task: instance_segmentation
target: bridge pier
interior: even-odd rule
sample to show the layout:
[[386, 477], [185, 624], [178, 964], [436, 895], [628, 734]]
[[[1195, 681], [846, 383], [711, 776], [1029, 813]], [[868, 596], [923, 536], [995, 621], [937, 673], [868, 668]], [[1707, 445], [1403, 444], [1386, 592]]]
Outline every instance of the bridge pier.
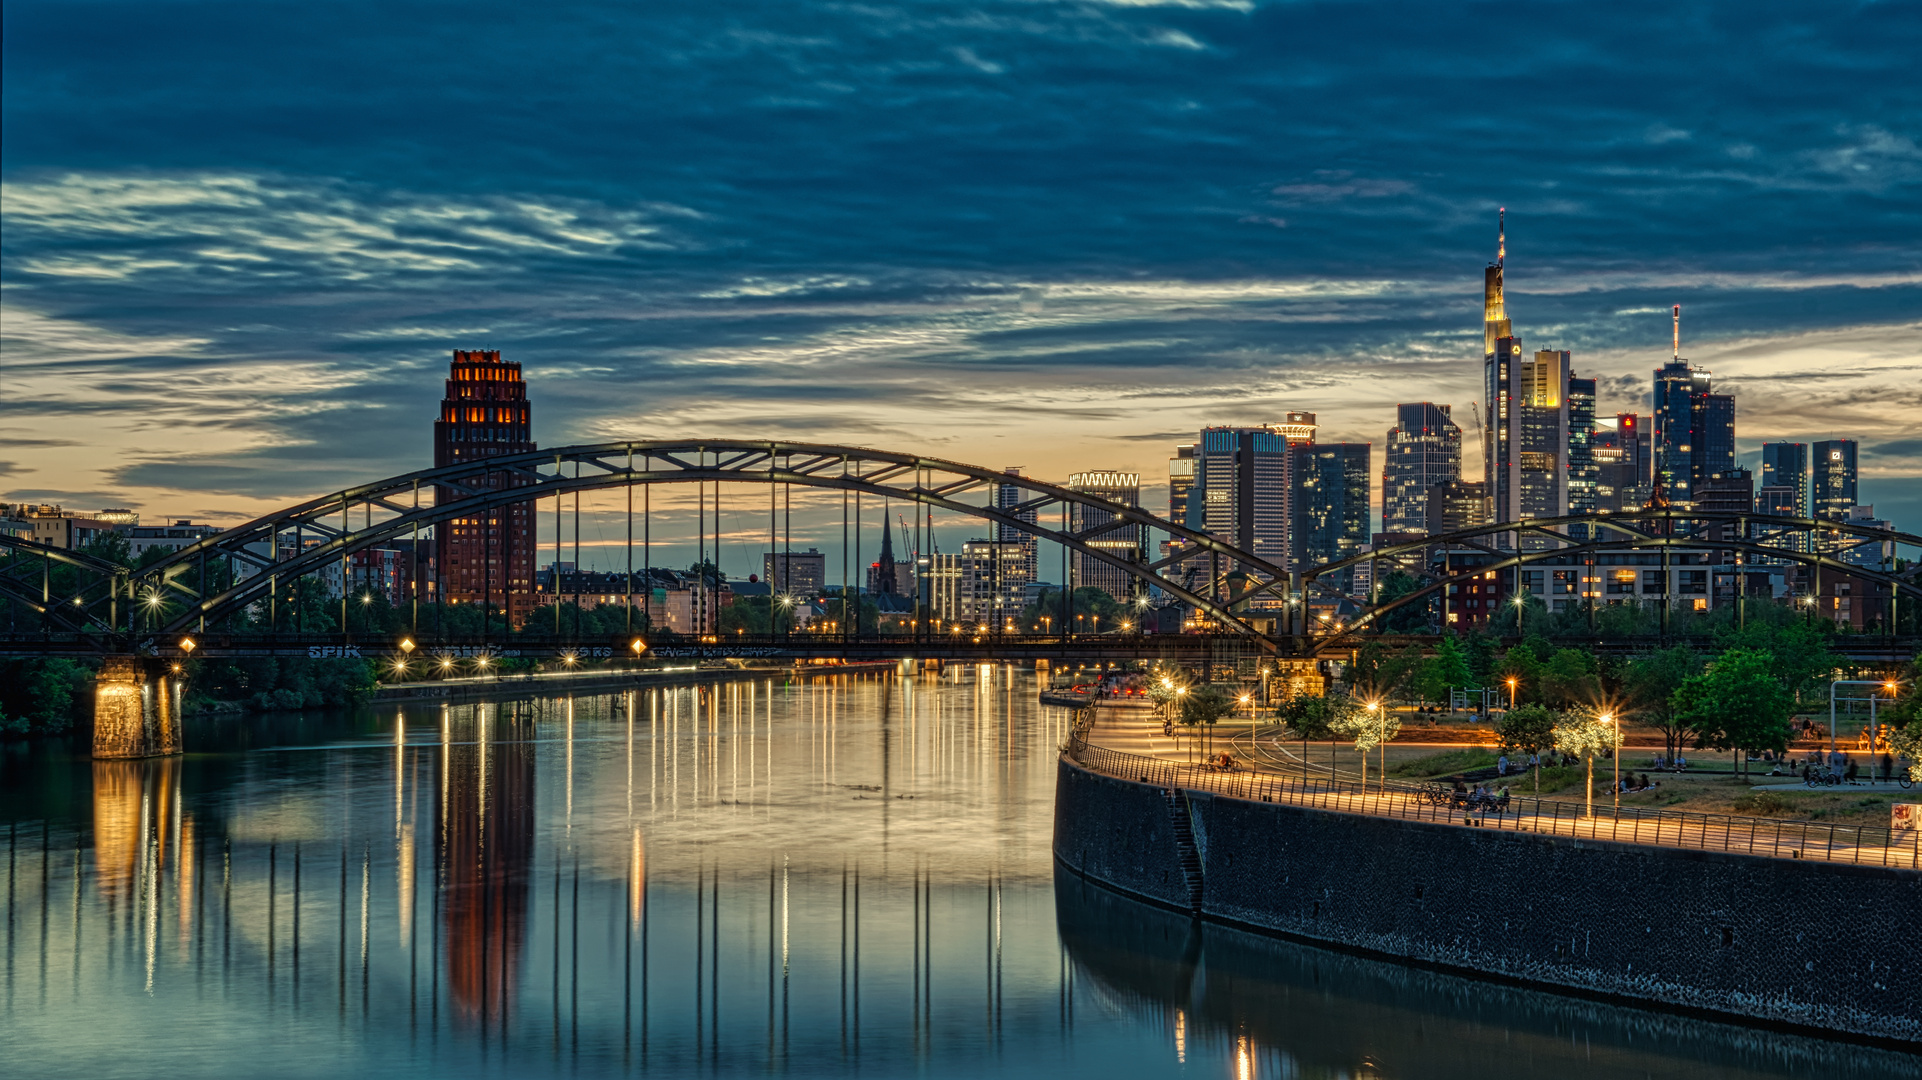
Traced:
[[169, 663], [128, 656], [105, 656], [96, 683], [92, 756], [96, 759], [124, 759], [174, 755], [181, 753], [179, 716], [185, 681], [174, 673]]

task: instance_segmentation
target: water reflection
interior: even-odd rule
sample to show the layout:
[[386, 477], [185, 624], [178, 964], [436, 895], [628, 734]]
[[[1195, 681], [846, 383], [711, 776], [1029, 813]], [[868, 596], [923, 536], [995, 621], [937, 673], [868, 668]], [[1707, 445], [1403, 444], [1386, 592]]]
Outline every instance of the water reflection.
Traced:
[[[535, 857], [535, 757], [528, 717], [522, 710], [481, 706], [466, 717], [444, 717], [435, 818], [436, 861], [449, 988], [457, 1019], [485, 1030], [501, 1028], [510, 1010], [512, 990], [519, 985], [521, 958], [527, 934], [530, 883]], [[399, 866], [412, 870], [404, 836]], [[410, 886], [401, 885], [403, 903], [412, 899]]]
[[1682, 1071], [1727, 1076], [1821, 1075], [1889, 1078], [1922, 1075], [1922, 1063], [1914, 1057], [1505, 986], [1339, 953], [1212, 925], [1116, 894], [1062, 869], [1054, 889], [1060, 930], [1081, 994], [1164, 1034], [1178, 1063], [1199, 1051], [1231, 1061], [1235, 1077], [1377, 1075], [1483, 1080], [1493, 1070], [1562, 1077], [1643, 1076]]
[[205, 723], [186, 759], [95, 764], [59, 746], [17, 750], [0, 760], [8, 881], [0, 1059], [8, 1075], [390, 1075], [843, 1074], [955, 1076], [1130, 1076], [1463, 1075], [1553, 1067], [1581, 1077], [1594, 1047], [1647, 1073], [1699, 1068], [1731, 1055], [1743, 1065], [1716, 1075], [1781, 1075], [1813, 1064], [1837, 1074], [1920, 1075], [1903, 1060], [1511, 991], [1209, 930], [1055, 876], [1050, 848], [1056, 757], [1067, 715], [1035, 705], [1033, 676], [1007, 668], [952, 668], [939, 676], [749, 679], [621, 694]]

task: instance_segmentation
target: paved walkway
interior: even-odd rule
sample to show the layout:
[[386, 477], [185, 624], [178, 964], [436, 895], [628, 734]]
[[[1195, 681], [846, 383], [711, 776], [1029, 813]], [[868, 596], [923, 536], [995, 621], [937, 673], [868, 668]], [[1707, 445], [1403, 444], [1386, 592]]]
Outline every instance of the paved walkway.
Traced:
[[[1371, 774], [1366, 791], [1346, 774], [1328, 778], [1326, 765], [1306, 779], [1286, 769], [1242, 768], [1224, 774], [1189, 762], [1202, 756], [1199, 740], [1164, 736], [1160, 722], [1136, 711], [1099, 710], [1081, 760], [1092, 769], [1166, 786], [1208, 791], [1228, 796], [1469, 827], [1493, 828], [1669, 847], [1732, 851], [1770, 857], [1814, 859], [1922, 869], [1922, 849], [1916, 832], [1892, 833], [1885, 828], [1776, 821], [1762, 818], [1613, 807], [1603, 800], [1587, 818], [1580, 803], [1532, 798], [1513, 789], [1507, 810], [1475, 809], [1432, 803], [1404, 785], [1378, 791], [1379, 779]], [[1228, 749], [1232, 724], [1225, 723], [1214, 733], [1212, 753]], [[1238, 731], [1243, 745], [1235, 748], [1238, 760], [1244, 760], [1248, 731], [1245, 725]]]

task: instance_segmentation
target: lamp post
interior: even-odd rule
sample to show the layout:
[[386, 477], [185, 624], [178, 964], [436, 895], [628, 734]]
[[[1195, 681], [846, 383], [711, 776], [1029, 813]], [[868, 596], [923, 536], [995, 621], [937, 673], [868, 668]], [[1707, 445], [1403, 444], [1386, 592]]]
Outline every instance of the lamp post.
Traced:
[[[1385, 725], [1381, 723], [1381, 714], [1379, 702], [1369, 701], [1364, 705], [1375, 728], [1374, 732], [1378, 750], [1378, 790], [1385, 791], [1385, 783], [1383, 779], [1385, 767], [1385, 742], [1382, 738], [1382, 730]], [[1363, 770], [1364, 774], [1362, 791], [1365, 795], [1365, 751], [1363, 757]]]
[[1619, 753], [1622, 741], [1620, 731], [1613, 714], [1605, 713], [1598, 717], [1599, 722], [1610, 725], [1612, 759], [1614, 767], [1613, 772], [1614, 780], [1612, 789], [1614, 809], [1619, 813], [1620, 774]]
[[[1836, 706], [1837, 699], [1836, 688], [1843, 685], [1865, 685], [1888, 690], [1893, 695], [1895, 683], [1891, 680], [1845, 680], [1831, 680], [1830, 696], [1829, 751], [1831, 767], [1837, 751], [1836, 729], [1837, 725]], [[1878, 700], [1872, 692], [1868, 699], [1871, 706], [1870, 726], [1872, 731], [1875, 723], [1875, 707]]]
[[1510, 692], [1510, 711], [1513, 711], [1516, 705], [1516, 696], [1518, 683], [1518, 679], [1514, 676], [1510, 676], [1506, 681]]

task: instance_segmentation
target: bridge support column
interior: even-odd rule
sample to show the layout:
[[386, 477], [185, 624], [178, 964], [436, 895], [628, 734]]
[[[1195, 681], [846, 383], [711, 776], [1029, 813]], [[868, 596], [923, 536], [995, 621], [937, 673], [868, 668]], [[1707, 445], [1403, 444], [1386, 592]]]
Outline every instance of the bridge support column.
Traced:
[[179, 715], [185, 681], [173, 673], [169, 665], [136, 657], [106, 656], [96, 682], [92, 757], [99, 759], [123, 759], [173, 755], [181, 752]]

